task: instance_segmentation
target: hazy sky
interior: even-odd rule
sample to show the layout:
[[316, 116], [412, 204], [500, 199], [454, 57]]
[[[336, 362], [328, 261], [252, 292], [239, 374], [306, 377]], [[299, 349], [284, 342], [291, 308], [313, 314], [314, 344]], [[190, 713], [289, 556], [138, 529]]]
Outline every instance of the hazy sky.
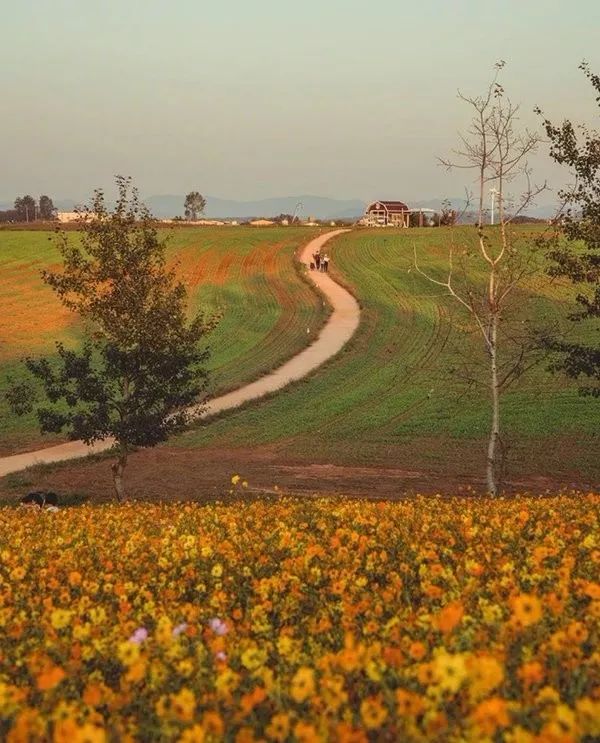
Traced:
[[[436, 164], [436, 155], [447, 154], [456, 141], [456, 132], [467, 124], [467, 109], [456, 100], [456, 90], [482, 92], [497, 58], [509, 62], [502, 79], [512, 98], [523, 103], [523, 121], [536, 124], [533, 108], [537, 103], [552, 117], [592, 121], [596, 112], [589, 84], [577, 67], [583, 57], [600, 72], [600, 0], [506, 0], [499, 2], [468, 0], [300, 0], [25, 0], [4, 5], [0, 26], [0, 200], [12, 200], [18, 192], [82, 199], [95, 186], [110, 184], [114, 173], [132, 174], [143, 194], [183, 193], [193, 188], [214, 196], [244, 199], [312, 193], [341, 198], [422, 198], [461, 194], [465, 174], [448, 174]], [[547, 159], [537, 158], [537, 176], [557, 178]]]

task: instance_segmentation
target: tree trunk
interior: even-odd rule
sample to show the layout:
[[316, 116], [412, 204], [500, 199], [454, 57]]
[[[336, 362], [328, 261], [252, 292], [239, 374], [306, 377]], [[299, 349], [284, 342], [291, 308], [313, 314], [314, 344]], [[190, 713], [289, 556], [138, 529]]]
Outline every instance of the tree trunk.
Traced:
[[112, 464], [113, 481], [116, 497], [119, 502], [124, 502], [126, 499], [126, 495], [123, 478], [125, 468], [127, 464], [127, 446], [120, 446], [117, 461]]
[[489, 342], [489, 347], [491, 378], [492, 416], [492, 422], [488, 446], [487, 459], [487, 482], [488, 492], [495, 497], [498, 493], [497, 472], [498, 444], [499, 443], [500, 427], [499, 392], [498, 381], [497, 358], [497, 340], [498, 318], [497, 311], [493, 310], [491, 320]]

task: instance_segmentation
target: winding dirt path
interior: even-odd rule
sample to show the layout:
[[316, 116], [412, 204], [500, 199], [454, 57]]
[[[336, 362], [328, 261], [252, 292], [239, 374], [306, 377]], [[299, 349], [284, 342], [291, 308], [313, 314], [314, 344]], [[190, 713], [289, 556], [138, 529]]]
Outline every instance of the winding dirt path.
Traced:
[[[356, 299], [345, 289], [334, 281], [328, 274], [309, 270], [308, 275], [317, 288], [328, 300], [333, 310], [329, 320], [320, 332], [316, 340], [277, 369], [253, 382], [207, 402], [204, 406], [202, 417], [209, 417], [280, 390], [292, 382], [301, 379], [338, 353], [356, 331], [360, 318], [360, 310]], [[46, 464], [83, 457], [104, 451], [112, 446], [112, 441], [108, 440], [89, 446], [80, 441], [74, 441], [38, 450], [0, 458], [0, 477], [39, 464]], [[320, 250], [328, 240], [349, 230], [336, 230], [316, 237], [307, 244], [300, 255], [301, 261], [308, 267], [314, 253]]]

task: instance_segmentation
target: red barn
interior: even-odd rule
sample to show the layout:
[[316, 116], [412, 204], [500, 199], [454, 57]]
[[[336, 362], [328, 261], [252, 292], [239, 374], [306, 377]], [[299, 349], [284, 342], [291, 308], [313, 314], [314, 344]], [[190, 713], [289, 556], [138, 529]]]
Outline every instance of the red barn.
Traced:
[[367, 208], [361, 222], [368, 226], [384, 226], [405, 227], [409, 227], [409, 208], [404, 202], [396, 201], [383, 200], [371, 203]]

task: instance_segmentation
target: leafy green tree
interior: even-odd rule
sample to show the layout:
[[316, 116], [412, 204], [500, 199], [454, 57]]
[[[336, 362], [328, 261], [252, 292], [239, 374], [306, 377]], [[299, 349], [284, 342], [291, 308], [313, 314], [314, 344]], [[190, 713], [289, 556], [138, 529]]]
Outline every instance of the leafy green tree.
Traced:
[[[568, 317], [577, 324], [586, 321], [595, 323], [594, 330], [598, 334], [600, 313], [600, 133], [566, 119], [558, 126], [545, 118], [544, 126], [550, 145], [550, 155], [554, 161], [569, 168], [574, 176], [574, 183], [562, 190], [559, 194], [564, 205], [563, 211], [556, 221], [557, 229], [547, 242], [548, 254], [552, 262], [549, 272], [552, 276], [565, 277], [581, 288], [576, 298], [578, 309]], [[600, 343], [549, 340], [546, 346], [559, 354], [559, 360], [552, 366], [556, 370], [560, 370], [573, 379], [583, 377], [589, 380], [580, 387], [581, 394], [600, 398]], [[600, 75], [593, 74], [586, 63], [579, 65], [595, 90], [595, 100], [600, 109]]]
[[198, 191], [194, 191], [187, 194], [184, 205], [186, 219], [193, 221], [197, 220], [199, 216], [203, 213], [206, 206], [206, 200]]
[[52, 199], [46, 195], [41, 195], [39, 199], [39, 213], [40, 219], [48, 221], [53, 220], [55, 217], [56, 211]]
[[14, 203], [14, 207], [17, 213], [19, 221], [29, 222], [35, 220], [36, 216], [36, 203], [33, 197], [29, 195], [17, 198]]
[[134, 447], [152, 447], [182, 429], [202, 410], [199, 403], [207, 381], [206, 362], [209, 352], [202, 342], [215, 321], [198, 314], [188, 321], [186, 310], [186, 290], [166, 264], [165, 241], [160, 239], [149, 213], [126, 178], [117, 177], [119, 195], [113, 212], [107, 209], [103, 192], [96, 191], [91, 207], [83, 212], [81, 242], [74, 242], [62, 229], [57, 232], [63, 263], [61, 272], [45, 271], [42, 278], [56, 293], [63, 304], [80, 315], [87, 323], [87, 339], [82, 350], [69, 350], [57, 343], [57, 359], [27, 358], [24, 363], [46, 398], [41, 403], [31, 402], [33, 385], [17, 384], [10, 389], [8, 396], [15, 412], [22, 413], [35, 406], [42, 433], [66, 431], [70, 439], [81, 439], [88, 444], [107, 439], [114, 441], [115, 460], [112, 466], [115, 494], [120, 501], [125, 499], [124, 474], [129, 454]]

